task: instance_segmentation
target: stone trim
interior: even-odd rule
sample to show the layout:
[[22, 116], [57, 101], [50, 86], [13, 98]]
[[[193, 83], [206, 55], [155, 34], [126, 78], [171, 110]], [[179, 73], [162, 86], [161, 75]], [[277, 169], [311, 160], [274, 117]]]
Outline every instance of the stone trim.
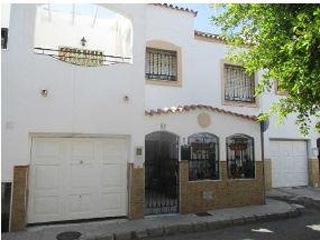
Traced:
[[25, 229], [27, 222], [27, 209], [28, 187], [28, 179], [29, 165], [25, 165], [27, 166], [14, 166], [13, 182], [12, 191], [12, 197], [11, 220], [10, 231], [17, 231]]
[[245, 181], [235, 181], [231, 179], [228, 179], [226, 161], [220, 161], [220, 167], [221, 181], [207, 181], [189, 182], [189, 178], [188, 169], [189, 171], [188, 161], [182, 160], [184, 161], [180, 161], [180, 211], [182, 214], [199, 212], [222, 208], [237, 207], [252, 205], [260, 205], [264, 203], [263, 185], [262, 166], [262, 161], [256, 161], [256, 178]]
[[145, 172], [144, 167], [142, 168], [134, 168], [134, 164], [129, 162], [128, 166], [129, 172], [128, 184], [129, 188], [129, 213], [128, 215], [129, 219], [139, 219], [144, 217], [144, 206], [145, 184]]
[[266, 190], [271, 190], [272, 186], [272, 160], [270, 159], [266, 159], [264, 160], [265, 174], [265, 186]]
[[317, 159], [309, 159], [309, 165], [308, 163], [309, 169], [309, 185], [313, 187], [319, 187], [320, 183], [320, 177], [319, 164], [319, 160]]

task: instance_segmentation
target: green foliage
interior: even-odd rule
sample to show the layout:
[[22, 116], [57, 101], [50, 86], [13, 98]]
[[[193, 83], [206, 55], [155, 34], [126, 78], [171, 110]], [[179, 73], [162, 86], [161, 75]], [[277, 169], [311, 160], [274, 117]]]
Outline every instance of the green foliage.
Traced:
[[[310, 128], [315, 129], [315, 126], [310, 126], [312, 117], [320, 117], [320, 4], [222, 4], [218, 6], [213, 6], [223, 9], [218, 16], [212, 17], [213, 23], [221, 27], [222, 31], [221, 35], [230, 45], [235, 47], [238, 51], [233, 51], [229, 57], [234, 61], [241, 63], [249, 73], [265, 70], [256, 90], [257, 95], [265, 91], [270, 91], [275, 81], [281, 90], [286, 92], [286, 96], [274, 103], [268, 112], [268, 114], [278, 113], [279, 119], [282, 120], [291, 113], [297, 113], [296, 123], [299, 125], [301, 133], [306, 134], [310, 131]], [[241, 51], [239, 47], [243, 47]]]

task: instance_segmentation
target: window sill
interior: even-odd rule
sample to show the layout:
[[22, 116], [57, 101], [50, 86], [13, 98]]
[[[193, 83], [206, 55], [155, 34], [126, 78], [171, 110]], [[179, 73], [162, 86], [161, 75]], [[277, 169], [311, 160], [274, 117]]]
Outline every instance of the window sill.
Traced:
[[256, 108], [258, 108], [258, 104], [256, 102], [254, 103], [245, 102], [235, 101], [224, 100], [223, 103], [223, 105], [227, 106], [240, 107]]
[[182, 87], [182, 85], [181, 81], [176, 81], [160, 80], [148, 80], [146, 79], [145, 81], [147, 85], [165, 86], [172, 87]]
[[204, 179], [202, 180], [191, 180], [193, 181], [187, 180], [189, 181], [187, 182], [193, 184], [191, 183], [196, 183], [211, 182], [222, 182], [222, 179], [218, 179], [214, 180], [210, 179]]
[[231, 178], [228, 178], [228, 181], [253, 181], [257, 180], [256, 176], [255, 178], [233, 178], [235, 179]]

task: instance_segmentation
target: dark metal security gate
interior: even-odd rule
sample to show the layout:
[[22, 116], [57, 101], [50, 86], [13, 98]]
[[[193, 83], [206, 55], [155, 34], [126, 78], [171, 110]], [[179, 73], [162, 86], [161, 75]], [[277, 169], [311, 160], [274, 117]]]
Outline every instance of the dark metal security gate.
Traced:
[[179, 185], [178, 187], [179, 177], [178, 175], [179, 171], [178, 155], [179, 143], [179, 137], [173, 134], [166, 132], [154, 132], [147, 135], [145, 141], [146, 150], [145, 153], [145, 215], [160, 214], [174, 213], [178, 212], [178, 197]]

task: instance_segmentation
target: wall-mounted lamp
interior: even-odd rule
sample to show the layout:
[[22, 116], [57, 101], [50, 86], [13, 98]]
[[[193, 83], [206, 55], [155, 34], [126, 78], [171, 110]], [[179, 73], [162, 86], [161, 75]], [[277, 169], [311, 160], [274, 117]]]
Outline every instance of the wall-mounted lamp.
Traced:
[[124, 101], [127, 102], [129, 101], [129, 96], [127, 95], [126, 94], [123, 98]]
[[81, 45], [84, 46], [86, 45], [87, 40], [83, 37], [81, 40]]
[[48, 90], [44, 89], [43, 90], [42, 89], [40, 93], [43, 97], [47, 97], [48, 95]]

